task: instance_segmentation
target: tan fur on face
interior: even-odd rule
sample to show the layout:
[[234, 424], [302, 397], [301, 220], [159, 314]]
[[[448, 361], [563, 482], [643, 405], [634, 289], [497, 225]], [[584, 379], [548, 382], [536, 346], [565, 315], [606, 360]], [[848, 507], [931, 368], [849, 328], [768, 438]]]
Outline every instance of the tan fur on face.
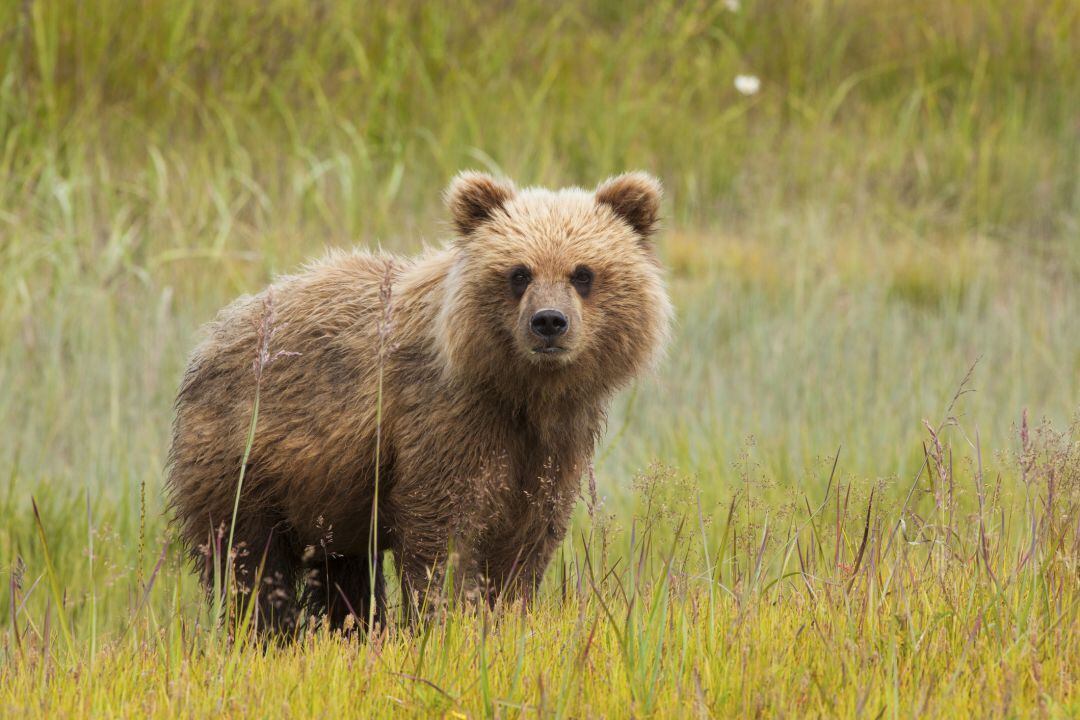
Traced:
[[[560, 356], [558, 364], [575, 364], [573, 381], [597, 389], [614, 390], [655, 361], [657, 352], [663, 347], [671, 312], [658, 263], [646, 236], [635, 228], [635, 224], [653, 231], [660, 197], [659, 183], [641, 172], [615, 177], [602, 184], [594, 195], [575, 188], [554, 192], [538, 188], [526, 189], [501, 202], [500, 211], [458, 242], [462, 252], [455, 262], [436, 334], [451, 371], [480, 373], [518, 382], [493, 366], [504, 364], [477, 339], [481, 337], [505, 346], [509, 339], [525, 357], [530, 343], [526, 326], [532, 310], [555, 305], [572, 316], [570, 332], [577, 356]], [[508, 297], [507, 273], [519, 264], [531, 270], [535, 279], [519, 306]], [[577, 266], [586, 266], [595, 273], [594, 287], [588, 298], [580, 299], [568, 281]], [[493, 316], [502, 321], [491, 325]], [[580, 323], [572, 322], [579, 313]]]
[[[376, 425], [380, 344], [380, 283], [392, 280], [393, 331], [383, 368], [378, 506], [379, 547], [392, 550], [407, 591], [418, 596], [445, 572], [447, 545], [455, 546], [465, 587], [488, 587], [492, 601], [500, 589], [530, 592], [563, 536], [612, 394], [654, 363], [665, 342], [671, 312], [660, 269], [648, 239], [655, 226], [660, 191], [658, 182], [640, 173], [605, 181], [597, 191], [526, 189], [477, 173], [459, 175], [445, 195], [458, 235], [449, 247], [409, 259], [362, 253], [336, 253], [271, 286], [278, 323], [271, 350], [300, 353], [277, 358], [265, 371], [259, 422], [241, 500], [237, 537], [267, 556], [268, 567], [286, 579], [284, 617], [295, 603], [290, 589], [303, 570], [305, 548], [316, 547], [335, 556], [333, 570], [319, 587], [338, 585], [357, 595], [382, 579], [365, 574], [368, 540], [374, 496]], [[254, 392], [252, 365], [262, 296], [241, 299], [221, 312], [193, 356], [179, 394], [169, 470], [170, 501], [184, 538], [196, 556], [210, 529], [229, 520]], [[556, 354], [538, 354], [529, 323], [535, 311], [556, 308], [570, 320]], [[528, 268], [533, 280], [519, 299], [512, 293], [507, 276], [516, 267]], [[582, 266], [595, 275], [587, 296], [574, 286], [570, 277]], [[314, 606], [340, 620], [333, 598], [315, 594]], [[350, 596], [351, 607], [360, 608], [366, 599]]]

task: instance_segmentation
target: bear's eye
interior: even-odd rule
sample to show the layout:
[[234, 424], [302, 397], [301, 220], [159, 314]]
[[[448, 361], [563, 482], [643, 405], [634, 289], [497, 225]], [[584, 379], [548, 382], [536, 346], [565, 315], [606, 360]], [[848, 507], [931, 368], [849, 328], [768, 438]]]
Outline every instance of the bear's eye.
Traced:
[[510, 272], [509, 279], [510, 287], [515, 297], [520, 298], [524, 293], [532, 279], [531, 275], [526, 267], [517, 267]]
[[579, 266], [573, 273], [570, 278], [571, 282], [577, 290], [583, 297], [588, 295], [594, 278], [593, 272], [587, 267], [583, 266]]

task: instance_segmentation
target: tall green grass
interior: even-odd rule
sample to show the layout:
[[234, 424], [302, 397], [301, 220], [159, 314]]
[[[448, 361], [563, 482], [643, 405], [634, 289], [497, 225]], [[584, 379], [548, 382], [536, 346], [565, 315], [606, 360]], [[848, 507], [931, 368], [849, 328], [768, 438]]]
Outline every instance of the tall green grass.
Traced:
[[[1075, 449], [1047, 438], [1040, 468], [1058, 457], [1057, 486], [1025, 477], [1020, 414], [1067, 429], [1080, 406], [1080, 6], [1077, 2], [823, 2], [504, 4], [201, 3], [33, 0], [0, 4], [0, 612], [0, 712], [130, 714], [136, 704], [158, 715], [330, 713], [401, 710], [473, 715], [776, 714], [1060, 714], [1076, 712]], [[224, 641], [166, 533], [160, 491], [173, 396], [197, 327], [224, 303], [329, 246], [365, 245], [409, 252], [447, 237], [438, 192], [464, 166], [508, 173], [522, 184], [593, 184], [611, 172], [643, 167], [664, 179], [666, 230], [659, 243], [678, 311], [677, 337], [661, 370], [618, 400], [596, 462], [600, 510], [579, 520], [534, 609], [488, 617], [463, 608], [415, 637], [397, 630], [367, 644], [324, 635], [267, 655]], [[941, 455], [922, 422], [948, 416]], [[760, 92], [742, 96], [733, 84], [739, 73], [760, 77]], [[944, 410], [971, 365], [976, 368], [951, 412]]]
[[[73, 640], [21, 605], [36, 588], [22, 575], [10, 585], [16, 605], [6, 640], [7, 663], [0, 667], [0, 701], [9, 714], [69, 715], [142, 713], [150, 716], [412, 714], [470, 717], [540, 716], [821, 715], [1072, 716], [1078, 709], [1075, 684], [1080, 600], [1076, 578], [1080, 508], [1080, 427], [1062, 435], [1022, 422], [1011, 483], [985, 476], [978, 435], [973, 465], [957, 473], [946, 430], [956, 418], [927, 427], [923, 466], [910, 483], [903, 505], [882, 510], [877, 487], [864, 502], [832, 465], [821, 496], [798, 491], [789, 506], [756, 512], [752, 482], [717, 516], [705, 516], [692, 488], [661, 467], [637, 478], [645, 508], [622, 524], [603, 519], [568, 543], [557, 560], [547, 590], [530, 609], [451, 606], [420, 629], [391, 625], [373, 637], [342, 636], [317, 625], [282, 649], [216, 637], [217, 622], [199, 609], [199, 598], [182, 599], [183, 568], [154, 572], [144, 591], [152, 600], [129, 609], [130, 625], [105, 637], [101, 650], [91, 655], [85, 601], [68, 601], [52, 622], [75, 622], [80, 629]], [[977, 497], [976, 510], [968, 514], [960, 498], [967, 492]], [[53, 584], [56, 575], [47, 561], [44, 573]]]

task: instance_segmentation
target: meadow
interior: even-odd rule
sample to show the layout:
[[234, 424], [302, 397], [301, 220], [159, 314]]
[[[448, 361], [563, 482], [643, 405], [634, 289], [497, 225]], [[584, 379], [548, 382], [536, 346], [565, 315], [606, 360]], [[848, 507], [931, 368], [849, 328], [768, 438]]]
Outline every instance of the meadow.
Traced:
[[[448, 717], [1074, 717], [1080, 713], [1080, 58], [1080, 3], [1070, 0], [611, 2], [395, 3], [7, 0], [0, 9], [0, 716], [293, 717], [443, 716]], [[595, 461], [596, 504], [585, 487], [574, 525], [534, 604], [489, 612], [458, 605], [418, 631], [393, 624], [373, 637], [337, 635], [315, 625], [290, 646], [265, 648], [213, 619], [165, 521], [162, 483], [174, 394], [198, 329], [221, 305], [331, 247], [376, 246], [409, 254], [450, 236], [439, 192], [463, 168], [506, 174], [522, 184], [591, 186], [617, 171], [642, 168], [662, 178], [667, 193], [658, 251], [668, 270], [678, 327], [662, 368], [619, 397]]]

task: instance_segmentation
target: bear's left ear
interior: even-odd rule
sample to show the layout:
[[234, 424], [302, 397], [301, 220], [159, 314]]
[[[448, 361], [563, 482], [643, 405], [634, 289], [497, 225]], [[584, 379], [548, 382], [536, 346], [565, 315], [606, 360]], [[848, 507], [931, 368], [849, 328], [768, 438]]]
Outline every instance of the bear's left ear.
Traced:
[[482, 223], [487, 220], [516, 194], [516, 189], [509, 180], [499, 179], [484, 173], [473, 171], [466, 171], [458, 174], [451, 182], [443, 195], [455, 226], [461, 236], [468, 236]]
[[655, 231], [659, 218], [659, 208], [663, 193], [661, 184], [655, 177], [643, 172], [630, 172], [613, 177], [600, 184], [595, 193], [596, 202], [607, 205], [624, 220], [644, 239], [649, 239]]

